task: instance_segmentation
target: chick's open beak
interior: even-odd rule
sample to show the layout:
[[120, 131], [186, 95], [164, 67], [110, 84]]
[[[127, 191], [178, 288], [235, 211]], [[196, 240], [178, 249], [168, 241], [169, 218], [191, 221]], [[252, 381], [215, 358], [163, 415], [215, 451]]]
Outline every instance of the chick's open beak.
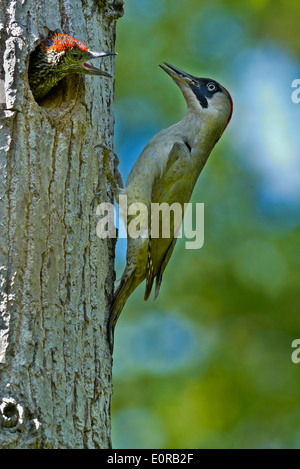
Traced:
[[[90, 64], [86, 62], [80, 64], [87, 74], [93, 74], [106, 76], [112, 78], [112, 75], [102, 70], [97, 68]], [[102, 58], [108, 56], [117, 55], [117, 53], [111, 52], [98, 52], [88, 51], [88, 60], [95, 58]]]

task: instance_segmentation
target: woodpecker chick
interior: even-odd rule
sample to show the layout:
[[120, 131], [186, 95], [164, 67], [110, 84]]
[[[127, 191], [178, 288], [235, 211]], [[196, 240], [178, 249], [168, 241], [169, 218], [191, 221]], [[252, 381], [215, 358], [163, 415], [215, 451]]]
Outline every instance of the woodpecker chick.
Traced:
[[[189, 202], [193, 190], [199, 176], [213, 148], [223, 133], [231, 118], [232, 112], [232, 98], [226, 89], [214, 80], [206, 78], [197, 78], [165, 62], [161, 67], [174, 81], [179, 87], [187, 103], [187, 112], [184, 118], [174, 125], [160, 132], [150, 140], [131, 170], [125, 187], [120, 193], [127, 196], [127, 206], [136, 202], [145, 204], [151, 214], [151, 203], [166, 203], [170, 205], [176, 202], [181, 204], [183, 214], [184, 204]], [[110, 313], [108, 334], [111, 350], [113, 350], [114, 329], [119, 316], [128, 298], [141, 282], [146, 279], [145, 300], [149, 297], [154, 280], [156, 278], [155, 299], [159, 292], [163, 273], [172, 254], [176, 242], [174, 220], [170, 230], [170, 237], [151, 238], [151, 226], [148, 216], [141, 224], [140, 233], [148, 229], [148, 237], [144, 238], [140, 237], [136, 238], [127, 237], [127, 249], [126, 266], [118, 288], [115, 293]]]
[[89, 64], [85, 61], [95, 58], [108, 56], [117, 54], [110, 52], [93, 52], [88, 49], [87, 46], [80, 41], [66, 34], [60, 33], [55, 33], [40, 44], [30, 56], [29, 69], [29, 83], [35, 99], [41, 99], [62, 79], [67, 75], [74, 73], [94, 75], [101, 75], [111, 77], [107, 72], [100, 70]]

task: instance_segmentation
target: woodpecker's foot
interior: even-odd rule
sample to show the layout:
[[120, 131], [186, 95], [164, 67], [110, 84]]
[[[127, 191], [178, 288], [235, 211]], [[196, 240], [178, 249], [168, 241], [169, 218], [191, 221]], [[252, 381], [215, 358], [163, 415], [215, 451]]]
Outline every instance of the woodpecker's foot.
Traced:
[[109, 346], [111, 354], [112, 355], [113, 355], [114, 345], [114, 330], [109, 327], [108, 334], [108, 338]]
[[117, 155], [114, 152], [114, 174], [115, 180], [118, 186], [119, 191], [124, 188], [124, 186], [121, 174], [118, 168], [119, 163], [119, 159]]
[[[102, 162], [102, 175], [101, 173], [102, 178], [106, 178], [109, 182], [115, 198], [118, 203], [118, 198], [120, 190], [124, 188], [122, 177], [118, 169], [119, 160], [116, 154], [110, 149], [102, 145], [97, 145], [96, 149], [97, 148], [101, 148], [103, 157]], [[111, 153], [113, 153], [113, 162], [114, 166], [111, 169]], [[98, 195], [102, 192], [101, 190], [94, 195]]]

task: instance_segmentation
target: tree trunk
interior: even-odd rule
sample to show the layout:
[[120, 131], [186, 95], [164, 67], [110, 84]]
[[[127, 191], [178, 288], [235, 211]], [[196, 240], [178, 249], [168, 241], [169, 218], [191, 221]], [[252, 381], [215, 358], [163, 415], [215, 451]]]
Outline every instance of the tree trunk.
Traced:
[[[110, 427], [111, 373], [112, 361], [106, 336], [107, 315], [113, 289], [114, 273], [114, 239], [100, 240], [96, 234], [97, 217], [96, 212], [97, 203], [113, 201], [109, 175], [114, 173], [113, 132], [113, 78], [72, 75], [61, 81], [55, 90], [38, 105], [29, 88], [27, 71], [30, 53], [49, 32], [58, 30], [80, 39], [92, 50], [114, 51], [116, 19], [122, 15], [122, 0], [51, 0], [1, 0], [0, 50], [3, 61], [0, 71], [0, 171], [0, 273], [1, 295], [0, 338], [0, 448], [110, 448]], [[108, 58], [101, 67], [114, 74], [114, 59]]]

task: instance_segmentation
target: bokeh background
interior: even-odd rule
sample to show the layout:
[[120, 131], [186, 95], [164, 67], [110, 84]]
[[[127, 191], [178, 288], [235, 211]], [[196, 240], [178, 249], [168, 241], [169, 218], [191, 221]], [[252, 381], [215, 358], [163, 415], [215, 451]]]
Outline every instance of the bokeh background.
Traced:
[[[300, 366], [291, 362], [292, 341], [300, 336], [299, 310], [300, 290], [299, 274], [300, 260], [300, 105], [292, 102], [292, 81], [300, 77], [299, 0], [269, 0], [225, 1], [197, 0], [125, 0], [125, 14], [117, 25], [117, 44], [115, 149], [120, 159], [120, 169], [125, 181], [132, 166], [145, 145], [153, 135], [182, 118], [187, 108], [178, 88], [158, 66], [164, 60], [197, 76], [211, 77], [222, 83], [232, 94], [234, 105], [233, 118], [224, 135], [213, 151], [194, 191], [192, 201], [205, 203], [205, 245], [198, 251], [184, 249], [184, 239], [178, 241], [174, 253], [166, 270], [158, 300], [143, 301], [144, 285], [138, 288], [127, 303], [116, 328], [114, 365], [113, 426], [113, 448], [300, 448]], [[125, 263], [126, 240], [119, 239], [117, 246], [117, 277], [121, 276]]]

